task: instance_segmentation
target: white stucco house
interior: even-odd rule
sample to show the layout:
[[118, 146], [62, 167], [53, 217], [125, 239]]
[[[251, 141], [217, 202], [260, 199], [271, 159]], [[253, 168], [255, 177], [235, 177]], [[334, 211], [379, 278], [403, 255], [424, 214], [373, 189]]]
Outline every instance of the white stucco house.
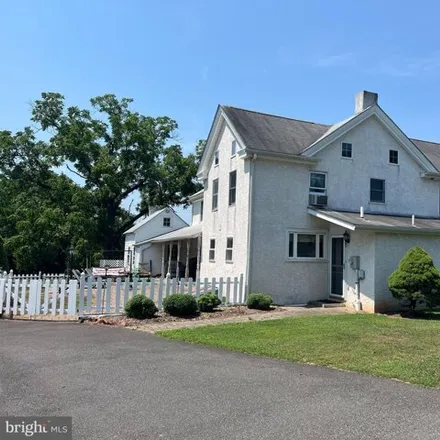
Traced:
[[436, 265], [440, 268], [440, 144], [409, 138], [379, 106], [377, 94], [364, 91], [356, 95], [354, 113], [346, 119], [333, 125], [321, 124], [220, 105], [217, 110], [199, 168], [198, 176], [204, 184], [204, 190], [193, 197], [193, 225], [159, 238], [162, 244], [179, 243], [188, 245], [195, 256], [197, 274], [203, 278], [244, 275], [247, 292], [263, 292], [272, 294], [277, 304], [300, 304], [315, 300], [334, 298], [358, 305], [367, 311], [383, 311], [399, 307], [387, 287], [387, 278], [410, 247], [420, 245], [430, 253]]
[[161, 262], [162, 256], [160, 246], [154, 244], [152, 240], [157, 237], [188, 226], [188, 224], [169, 206], [164, 208], [155, 210], [154, 208], [150, 211], [150, 215], [143, 217], [124, 233], [125, 238], [124, 255], [125, 268], [127, 272], [137, 272], [154, 275], [162, 274]]

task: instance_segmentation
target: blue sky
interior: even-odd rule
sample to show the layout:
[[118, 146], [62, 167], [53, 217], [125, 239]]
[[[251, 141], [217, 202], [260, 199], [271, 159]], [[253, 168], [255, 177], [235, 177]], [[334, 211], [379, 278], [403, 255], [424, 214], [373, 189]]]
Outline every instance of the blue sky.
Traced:
[[439, 3], [432, 1], [405, 2], [390, 0], [351, 1], [225, 0], [221, 2], [188, 0], [155, 1], [141, 0], [69, 0], [5, 0], [2, 4], [2, 24], [0, 28], [0, 129], [18, 130], [29, 123], [29, 103], [43, 91], [56, 91], [65, 95], [69, 104], [86, 106], [90, 97], [106, 93], [135, 98], [134, 108], [145, 114], [170, 116], [178, 121], [180, 139], [187, 152], [191, 151], [197, 139], [206, 138], [217, 104], [221, 103], [325, 123], [337, 122], [353, 113], [355, 92], [365, 89], [379, 93], [379, 102], [400, 127], [411, 137], [440, 141], [440, 34], [438, 30]]

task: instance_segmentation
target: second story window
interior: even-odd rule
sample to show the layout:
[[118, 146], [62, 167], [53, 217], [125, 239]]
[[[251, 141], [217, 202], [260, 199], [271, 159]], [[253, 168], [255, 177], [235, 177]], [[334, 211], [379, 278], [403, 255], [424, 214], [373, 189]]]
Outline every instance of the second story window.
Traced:
[[234, 140], [233, 139], [231, 146], [231, 156], [235, 156], [237, 148], [237, 142]]
[[326, 175], [325, 173], [317, 172], [311, 172], [310, 175], [310, 185], [309, 190], [310, 194], [314, 194], [325, 195], [326, 193]]
[[392, 164], [398, 164], [398, 151], [396, 150], [390, 150], [389, 153], [389, 163]]
[[352, 158], [352, 144], [350, 143], [342, 142], [342, 157], [347, 158]]
[[232, 171], [229, 175], [229, 205], [231, 205], [235, 204], [236, 200], [236, 185], [237, 175], [236, 171]]
[[200, 206], [200, 221], [203, 221], [203, 213], [204, 203], [202, 199]]
[[215, 211], [218, 209], [218, 195], [219, 185], [219, 181], [220, 180], [217, 179], [213, 180], [212, 197], [212, 210]]
[[214, 152], [214, 166], [217, 166], [219, 163], [219, 152], [220, 151], [216, 150]]
[[171, 218], [169, 217], [164, 217], [163, 220], [163, 226], [166, 227], [170, 227], [171, 225]]
[[385, 203], [385, 180], [379, 179], [370, 179], [370, 202], [383, 203]]

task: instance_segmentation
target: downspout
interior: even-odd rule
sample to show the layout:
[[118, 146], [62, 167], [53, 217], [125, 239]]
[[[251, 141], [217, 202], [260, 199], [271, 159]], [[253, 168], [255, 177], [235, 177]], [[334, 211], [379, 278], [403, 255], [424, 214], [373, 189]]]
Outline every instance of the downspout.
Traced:
[[362, 307], [360, 295], [360, 279], [361, 281], [360, 274], [360, 269], [357, 269], [356, 272], [356, 276], [355, 287], [356, 291], [355, 310], [356, 312], [360, 312], [362, 309]]
[[252, 228], [253, 210], [253, 180], [255, 176], [255, 162], [258, 154], [254, 153], [251, 160], [250, 164], [249, 181], [248, 214], [249, 216], [248, 220], [247, 247], [247, 265], [246, 278], [245, 301], [250, 293], [251, 269], [251, 265], [252, 245], [253, 241], [252, 240], [253, 232]]

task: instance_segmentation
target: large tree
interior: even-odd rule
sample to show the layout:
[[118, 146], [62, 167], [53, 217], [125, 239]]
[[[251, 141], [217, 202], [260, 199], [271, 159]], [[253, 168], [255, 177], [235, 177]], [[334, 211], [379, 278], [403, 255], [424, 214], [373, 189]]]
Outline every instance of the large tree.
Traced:
[[[98, 211], [98, 229], [102, 235], [102, 240], [106, 249], [115, 249], [121, 247], [121, 235], [133, 222], [147, 213], [150, 205], [186, 204], [188, 195], [199, 189], [195, 180], [196, 166], [196, 155], [183, 156], [181, 148], [176, 145], [168, 146], [177, 128], [177, 123], [168, 117], [158, 117], [144, 116], [130, 109], [131, 99], [124, 98], [120, 99], [110, 94], [90, 99], [92, 111], [75, 107], [66, 108], [63, 96], [57, 93], [42, 93], [42, 98], [34, 103], [31, 119], [43, 130], [52, 133], [48, 142], [47, 155], [55, 166], [64, 166], [84, 181], [85, 187], [94, 197]], [[133, 195], [137, 190], [142, 196], [137, 215], [129, 217], [122, 207], [123, 200]]]
[[[185, 156], [180, 146], [173, 142], [177, 123], [169, 118], [144, 116], [130, 109], [131, 99], [118, 99], [112, 94], [91, 99], [91, 110], [65, 106], [63, 97], [56, 93], [43, 93], [42, 98], [33, 104], [32, 119], [36, 127], [27, 127], [19, 132], [0, 131], [0, 231], [6, 256], [2, 253], [1, 259], [13, 263], [14, 268], [24, 271], [62, 271], [67, 258], [67, 250], [72, 244], [82, 262], [89, 250], [121, 249], [124, 231], [136, 220], [147, 213], [151, 205], [186, 204], [188, 195], [198, 190], [199, 186], [195, 180], [198, 159], [192, 154]], [[123, 206], [125, 200], [136, 197], [139, 193], [139, 201], [137, 214], [130, 214]]]

